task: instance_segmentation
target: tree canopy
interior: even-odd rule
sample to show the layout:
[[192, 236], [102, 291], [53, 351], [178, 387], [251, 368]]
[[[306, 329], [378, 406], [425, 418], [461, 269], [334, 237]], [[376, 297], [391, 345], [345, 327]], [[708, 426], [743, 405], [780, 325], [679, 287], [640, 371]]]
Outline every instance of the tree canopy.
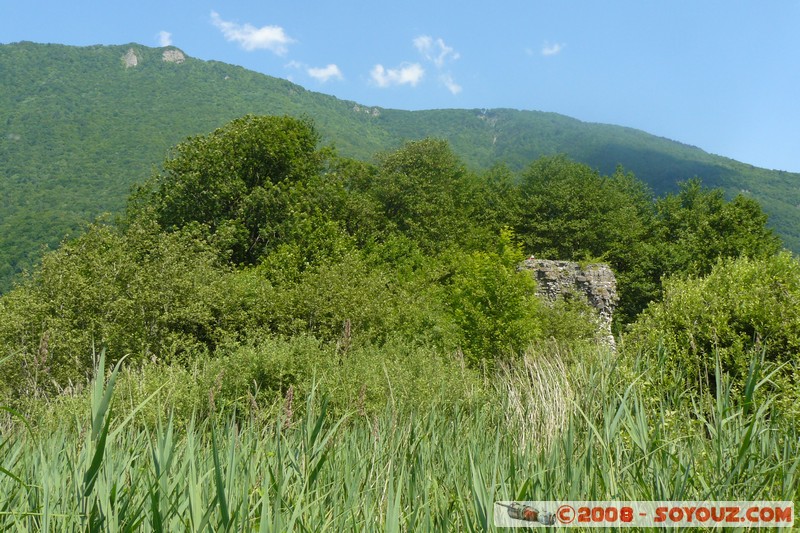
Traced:
[[160, 170], [135, 191], [119, 224], [98, 223], [73, 241], [46, 255], [41, 266], [18, 288], [0, 300], [0, 346], [18, 360], [12, 381], [35, 387], [62, 386], [90, 370], [92, 347], [107, 346], [119, 358], [186, 362], [199, 353], [212, 354], [222, 346], [270, 336], [309, 335], [323, 343], [378, 345], [395, 341], [463, 354], [474, 368], [517, 353], [534, 341], [555, 337], [571, 343], [592, 338], [589, 315], [579, 306], [548, 306], [537, 298], [533, 278], [515, 269], [526, 253], [554, 259], [607, 261], [616, 272], [621, 299], [616, 319], [618, 332], [633, 322], [647, 305], [662, 298], [662, 280], [707, 275], [720, 258], [769, 259], [780, 247], [756, 201], [741, 196], [728, 203], [720, 191], [691, 180], [677, 194], [656, 198], [642, 182], [621, 168], [609, 176], [559, 155], [535, 160], [520, 174], [500, 165], [481, 175], [469, 171], [444, 140], [430, 139], [409, 142], [396, 151], [380, 154], [375, 164], [342, 158], [332, 148], [323, 146], [311, 121], [285, 117], [247, 115], [205, 135], [193, 137], [175, 147]]

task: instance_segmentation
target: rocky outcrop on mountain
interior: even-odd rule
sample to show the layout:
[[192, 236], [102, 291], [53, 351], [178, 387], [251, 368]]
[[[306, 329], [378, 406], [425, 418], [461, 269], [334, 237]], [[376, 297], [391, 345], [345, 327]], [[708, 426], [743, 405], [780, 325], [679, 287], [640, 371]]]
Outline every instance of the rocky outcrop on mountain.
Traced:
[[162, 60], [166, 62], [181, 64], [185, 62], [186, 58], [185, 54], [180, 50], [174, 48], [165, 50], [162, 54]]
[[131, 47], [122, 58], [124, 64], [126, 68], [130, 68], [138, 66], [139, 58], [137, 54]]

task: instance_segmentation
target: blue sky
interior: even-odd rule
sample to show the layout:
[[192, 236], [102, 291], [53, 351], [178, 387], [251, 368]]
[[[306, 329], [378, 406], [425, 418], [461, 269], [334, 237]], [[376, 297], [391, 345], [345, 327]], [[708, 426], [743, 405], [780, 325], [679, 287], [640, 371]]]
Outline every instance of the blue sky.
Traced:
[[152, 46], [172, 44], [195, 58], [223, 61], [291, 80], [307, 88], [368, 105], [405, 109], [506, 107], [557, 112], [586, 121], [610, 123], [637, 128], [758, 166], [800, 172], [800, 0], [727, 1], [707, 0], [590, 0], [398, 1], [315, 0], [275, 1], [140, 0], [123, 2], [74, 0], [0, 0], [0, 43], [24, 40], [78, 45], [139, 43]]

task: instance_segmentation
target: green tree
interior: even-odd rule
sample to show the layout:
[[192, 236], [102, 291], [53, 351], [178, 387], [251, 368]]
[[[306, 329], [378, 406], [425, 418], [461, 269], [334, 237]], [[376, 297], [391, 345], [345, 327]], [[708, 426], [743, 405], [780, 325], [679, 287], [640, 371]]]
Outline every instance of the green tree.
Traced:
[[216, 251], [192, 228], [166, 233], [135, 225], [124, 234], [110, 226], [94, 225], [82, 236], [45, 255], [40, 266], [28, 280], [0, 299], [0, 344], [4, 353], [13, 354], [13, 363], [3, 368], [5, 382], [14, 384], [17, 393], [31, 394], [56, 390], [69, 384], [82, 382], [93, 368], [92, 353], [106, 347], [111, 363], [127, 355], [130, 363], [136, 364], [146, 360], [182, 362], [198, 354], [212, 351], [221, 343], [246, 336], [265, 324], [272, 304], [271, 287], [264, 278], [254, 279], [220, 263]]
[[504, 164], [498, 164], [477, 177], [472, 198], [476, 204], [474, 215], [474, 219], [480, 230], [489, 235], [481, 235], [483, 242], [489, 242], [506, 227], [518, 227], [521, 219], [523, 198], [517, 174]]
[[164, 164], [164, 170], [137, 192], [130, 208], [133, 217], [151, 212], [163, 229], [172, 230], [199, 223], [220, 247], [228, 250], [234, 263], [253, 263], [267, 251], [301, 236], [305, 238], [316, 236], [315, 243], [323, 242], [338, 230], [316, 220], [324, 207], [317, 204], [319, 187], [325, 183], [320, 177], [325, 162], [330, 154], [316, 148], [320, 138], [310, 122], [289, 117], [245, 116], [230, 123], [208, 135], [191, 138], [177, 146]]
[[583, 164], [573, 162], [562, 156], [542, 158], [533, 163], [522, 175], [519, 217], [516, 227], [528, 251], [542, 257], [576, 260], [599, 260], [609, 263], [616, 273], [619, 288], [620, 300], [616, 316], [618, 322], [628, 322], [653, 298], [657, 296], [660, 283], [659, 266], [654, 245], [655, 237], [655, 224], [652, 194], [645, 184], [620, 168], [611, 176], [605, 176]]
[[739, 194], [730, 202], [726, 201], [722, 190], [703, 187], [698, 178], [681, 184], [679, 192], [659, 199], [655, 204], [660, 225], [659, 241], [664, 244], [664, 275], [677, 273], [698, 275], [707, 274], [719, 257], [767, 257], [776, 253], [781, 249], [780, 240], [766, 224], [767, 218], [757, 201]]
[[563, 155], [538, 159], [522, 173], [521, 191], [522, 195], [521, 215], [518, 231], [527, 248], [541, 256], [577, 260], [604, 257], [612, 249], [618, 254], [647, 235], [652, 209], [651, 194], [642, 183], [620, 169], [612, 177], [605, 176], [583, 164], [570, 161]]
[[427, 250], [440, 251], [452, 245], [467, 242], [472, 234], [473, 225], [472, 206], [469, 201], [472, 182], [465, 168], [452, 151], [446, 141], [430, 139], [410, 142], [397, 151], [382, 156], [379, 165], [379, 170], [371, 187], [372, 194], [383, 207], [384, 213], [394, 228], [418, 242]]

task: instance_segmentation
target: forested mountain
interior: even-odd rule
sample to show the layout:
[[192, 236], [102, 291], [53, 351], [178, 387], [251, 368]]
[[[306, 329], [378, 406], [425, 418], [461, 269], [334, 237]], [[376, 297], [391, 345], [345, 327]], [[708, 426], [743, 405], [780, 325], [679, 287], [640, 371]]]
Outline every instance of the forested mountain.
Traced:
[[583, 122], [554, 113], [508, 110], [439, 110], [411, 112], [370, 107], [307, 90], [292, 83], [223, 63], [193, 59], [174, 48], [150, 48], [139, 45], [76, 47], [27, 43], [0, 45], [0, 292], [8, 288], [10, 278], [40, 256], [43, 244], [53, 247], [66, 235], [104, 211], [120, 212], [132, 184], [144, 181], [163, 160], [169, 148], [186, 137], [207, 132], [243, 114], [285, 114], [310, 117], [326, 142], [334, 144], [340, 155], [369, 160], [377, 153], [398, 148], [406, 140], [428, 137], [445, 138], [462, 161], [477, 171], [501, 162], [518, 170], [542, 155], [564, 153], [572, 159], [610, 174], [619, 163], [651, 186], [656, 193], [675, 190], [678, 182], [698, 175], [705, 185], [723, 188], [731, 196], [742, 191], [760, 201], [771, 221], [789, 249], [800, 250], [800, 221], [798, 215], [800, 175], [757, 168], [705, 152], [700, 149], [627, 128]]

